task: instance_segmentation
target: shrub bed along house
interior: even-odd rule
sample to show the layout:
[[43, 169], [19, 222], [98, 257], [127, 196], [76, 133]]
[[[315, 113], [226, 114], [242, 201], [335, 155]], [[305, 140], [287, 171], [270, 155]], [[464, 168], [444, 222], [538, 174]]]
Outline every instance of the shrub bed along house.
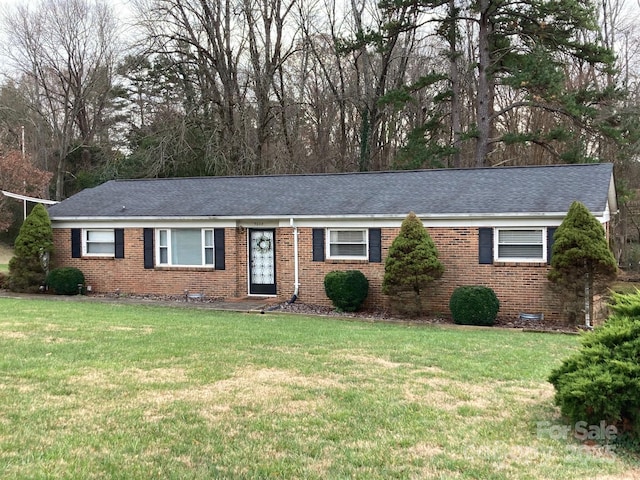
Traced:
[[463, 286], [456, 288], [450, 299], [449, 306], [454, 322], [458, 324], [468, 325], [491, 326], [495, 323], [500, 304], [495, 292], [489, 287], [477, 286]]
[[325, 293], [339, 311], [352, 312], [358, 310], [362, 305], [368, 294], [369, 284], [368, 280], [362, 272], [358, 270], [348, 270], [346, 271], [334, 271], [330, 272], [325, 276], [324, 281]]
[[85, 279], [84, 274], [78, 269], [74, 267], [62, 267], [51, 270], [47, 276], [46, 283], [49, 288], [55, 293], [61, 295], [75, 295], [81, 293], [84, 287]]

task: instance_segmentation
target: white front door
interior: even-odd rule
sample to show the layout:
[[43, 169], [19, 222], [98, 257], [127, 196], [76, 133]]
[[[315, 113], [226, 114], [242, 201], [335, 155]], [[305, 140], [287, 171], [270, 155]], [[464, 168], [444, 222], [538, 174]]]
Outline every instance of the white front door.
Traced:
[[248, 242], [249, 246], [249, 294], [276, 295], [275, 241], [275, 229], [250, 229]]

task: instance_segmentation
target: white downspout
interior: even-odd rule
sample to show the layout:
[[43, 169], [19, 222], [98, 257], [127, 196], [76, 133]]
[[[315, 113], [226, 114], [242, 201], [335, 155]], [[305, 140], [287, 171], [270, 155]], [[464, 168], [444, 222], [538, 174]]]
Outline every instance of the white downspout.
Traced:
[[298, 297], [300, 283], [299, 282], [299, 275], [298, 240], [298, 231], [297, 226], [294, 225], [294, 219], [290, 217], [290, 224], [293, 229], [294, 245], [294, 292], [291, 298], [288, 303], [294, 303]]

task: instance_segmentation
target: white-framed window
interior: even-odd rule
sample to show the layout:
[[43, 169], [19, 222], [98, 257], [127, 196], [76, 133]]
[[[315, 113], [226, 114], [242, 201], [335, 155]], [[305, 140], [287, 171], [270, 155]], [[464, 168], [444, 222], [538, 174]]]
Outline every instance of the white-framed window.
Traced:
[[179, 266], [202, 266], [213, 267], [215, 262], [214, 247], [214, 229], [184, 228], [176, 229], [157, 229], [157, 249], [156, 256], [158, 265]]
[[327, 254], [327, 258], [332, 259], [344, 259], [359, 260], [368, 258], [368, 229], [328, 229]]
[[495, 260], [500, 261], [535, 262], [541, 262], [546, 261], [547, 255], [546, 228], [498, 228], [494, 237], [495, 245], [494, 244]]
[[113, 229], [85, 229], [83, 232], [83, 255], [88, 256], [115, 256], [115, 233]]

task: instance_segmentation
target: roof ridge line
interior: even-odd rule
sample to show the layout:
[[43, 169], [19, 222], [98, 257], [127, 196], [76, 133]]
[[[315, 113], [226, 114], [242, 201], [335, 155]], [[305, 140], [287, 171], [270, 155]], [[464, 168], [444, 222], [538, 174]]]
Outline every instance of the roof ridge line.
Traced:
[[325, 177], [329, 176], [374, 175], [433, 172], [465, 172], [485, 170], [489, 170], [493, 171], [497, 170], [530, 169], [555, 168], [590, 166], [613, 165], [613, 162], [600, 162], [596, 163], [555, 164], [547, 165], [515, 165], [493, 166], [462, 168], [464, 167], [448, 168], [443, 168], [399, 170], [391, 170], [340, 172], [321, 172], [265, 174], [233, 175], [221, 175], [217, 176], [213, 175], [197, 176], [175, 177], [135, 178], [113, 179], [109, 181], [122, 182], [158, 181], [179, 180], [191, 180], [247, 178], [271, 178], [294, 177]]

